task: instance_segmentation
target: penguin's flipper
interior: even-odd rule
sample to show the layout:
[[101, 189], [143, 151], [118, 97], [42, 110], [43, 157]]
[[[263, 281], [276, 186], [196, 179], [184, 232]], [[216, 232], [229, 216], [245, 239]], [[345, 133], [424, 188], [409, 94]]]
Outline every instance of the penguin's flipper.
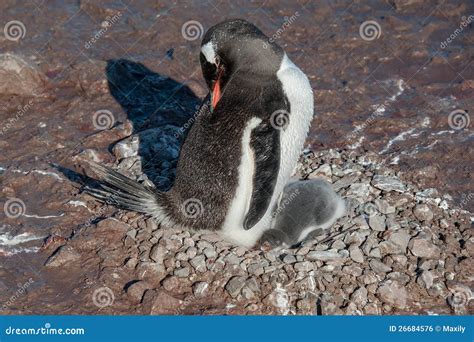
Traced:
[[268, 123], [263, 122], [252, 131], [250, 145], [254, 152], [255, 160], [255, 170], [253, 180], [253, 189], [249, 209], [244, 221], [244, 229], [249, 230], [262, 218], [267, 210], [271, 200], [277, 180], [280, 163], [280, 131]]

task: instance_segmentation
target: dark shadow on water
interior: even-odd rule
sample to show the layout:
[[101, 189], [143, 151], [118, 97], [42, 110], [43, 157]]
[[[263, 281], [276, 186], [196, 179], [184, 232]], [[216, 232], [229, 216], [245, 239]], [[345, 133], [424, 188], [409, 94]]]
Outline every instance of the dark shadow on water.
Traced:
[[164, 191], [169, 189], [174, 181], [175, 171], [180, 148], [186, 134], [183, 130], [184, 125], [188, 126], [190, 121], [201, 102], [189, 87], [163, 75], [153, 72], [142, 64], [123, 59], [107, 61], [106, 74], [110, 92], [115, 99], [122, 107], [127, 114], [129, 119], [133, 124], [133, 133], [139, 136], [139, 146], [138, 153], [142, 161], [142, 168], [144, 172], [157, 188]]

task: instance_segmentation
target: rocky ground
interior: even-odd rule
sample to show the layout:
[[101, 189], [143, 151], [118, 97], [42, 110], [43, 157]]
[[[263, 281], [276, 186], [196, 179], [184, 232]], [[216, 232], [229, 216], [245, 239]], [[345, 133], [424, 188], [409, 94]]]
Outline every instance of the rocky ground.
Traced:
[[[49, 237], [41, 249], [48, 256], [43, 266], [56, 277], [81, 269], [80, 278], [66, 285], [74, 296], [75, 305], [66, 299], [57, 313], [220, 314], [317, 314], [321, 315], [342, 314], [359, 315], [396, 314], [472, 314], [474, 305], [472, 301], [474, 240], [471, 227], [472, 218], [468, 212], [450, 207], [451, 199], [434, 189], [421, 189], [401, 181], [396, 172], [378, 163], [375, 155], [360, 156], [353, 152], [329, 150], [317, 153], [306, 151], [302, 157], [299, 169], [301, 178], [321, 177], [330, 181], [347, 203], [348, 213], [334, 225], [329, 235], [303, 242], [298, 248], [269, 250], [264, 247], [252, 249], [231, 246], [213, 232], [189, 232], [158, 226], [150, 218], [131, 212], [117, 211], [110, 217], [88, 224], [68, 239]], [[46, 286], [32, 293], [28, 301], [35, 301], [35, 307], [21, 304], [22, 298], [6, 311], [12, 313], [49, 313], [48, 302], [58, 294]], [[87, 195], [80, 195], [89, 208], [98, 204]], [[106, 212], [107, 208], [99, 206], [94, 210]]]

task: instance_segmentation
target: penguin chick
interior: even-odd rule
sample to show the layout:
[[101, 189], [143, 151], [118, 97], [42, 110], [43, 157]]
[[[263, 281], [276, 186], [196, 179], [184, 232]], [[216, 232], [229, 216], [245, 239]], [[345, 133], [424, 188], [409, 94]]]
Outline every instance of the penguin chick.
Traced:
[[316, 179], [312, 180], [298, 181], [290, 183], [285, 187], [277, 208], [274, 213], [274, 218], [272, 229], [266, 231], [262, 236], [261, 243], [268, 242], [272, 247], [283, 246], [289, 247], [298, 244], [310, 235], [315, 236], [320, 235], [330, 228], [334, 222], [345, 214], [345, 206], [344, 202], [340, 196], [334, 192], [331, 184], [321, 179]]

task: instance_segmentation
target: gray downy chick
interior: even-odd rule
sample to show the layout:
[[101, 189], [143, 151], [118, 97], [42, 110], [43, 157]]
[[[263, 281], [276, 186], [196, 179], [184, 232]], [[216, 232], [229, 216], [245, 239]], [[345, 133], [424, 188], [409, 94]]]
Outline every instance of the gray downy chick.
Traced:
[[328, 230], [338, 218], [342, 217], [345, 213], [345, 205], [342, 199], [333, 189], [331, 184], [321, 179], [315, 179], [313, 180], [298, 181], [287, 184], [282, 194], [274, 214], [272, 229], [266, 231], [260, 240], [261, 244], [267, 242], [273, 247], [283, 246], [288, 247], [296, 245], [305, 239], [310, 235], [314, 237], [322, 234]]

